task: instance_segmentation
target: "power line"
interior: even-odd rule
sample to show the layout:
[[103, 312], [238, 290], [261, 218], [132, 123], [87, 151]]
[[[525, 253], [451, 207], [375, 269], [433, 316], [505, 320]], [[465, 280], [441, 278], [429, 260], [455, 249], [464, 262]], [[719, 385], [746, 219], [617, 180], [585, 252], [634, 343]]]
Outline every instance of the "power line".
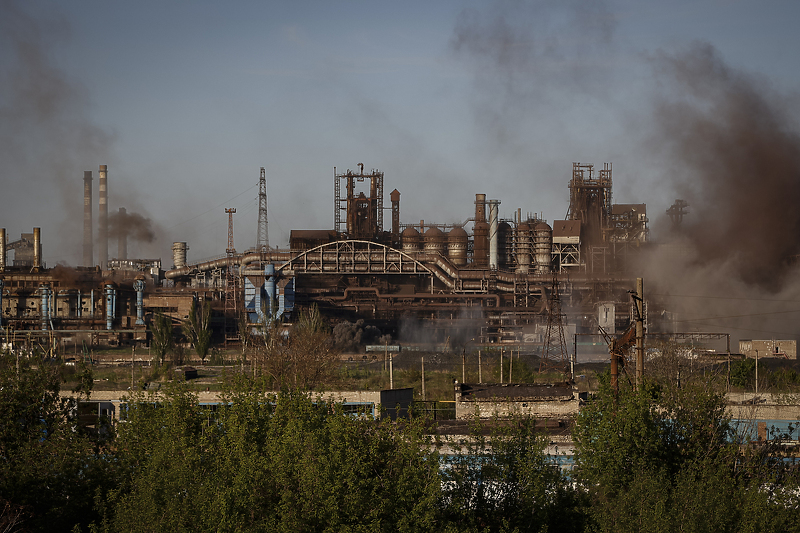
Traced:
[[242, 192], [231, 198], [220, 203], [204, 212], [198, 214], [190, 218], [183, 221], [179, 222], [172, 226], [167, 229], [172, 229], [178, 226], [186, 223], [196, 219], [204, 215], [216, 210], [220, 207], [224, 205], [228, 204], [233, 200], [243, 195], [253, 189], [259, 186], [257, 182], [256, 184], [250, 187]]

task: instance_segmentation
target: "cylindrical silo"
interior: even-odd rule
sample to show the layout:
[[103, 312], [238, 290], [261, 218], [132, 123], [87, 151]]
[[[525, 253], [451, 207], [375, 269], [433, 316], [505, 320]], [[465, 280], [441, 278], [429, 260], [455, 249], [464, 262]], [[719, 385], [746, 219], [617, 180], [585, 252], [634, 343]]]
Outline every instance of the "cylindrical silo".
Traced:
[[414, 227], [408, 227], [401, 233], [402, 245], [403, 251], [409, 253], [417, 253], [420, 249], [420, 233]]
[[500, 201], [498, 200], [489, 200], [489, 267], [496, 270], [499, 266], [499, 243], [498, 238], [499, 212], [498, 214]]
[[551, 272], [552, 236], [552, 229], [547, 223], [541, 222], [534, 227], [534, 246], [536, 274], [546, 274]]
[[173, 268], [177, 269], [186, 266], [186, 255], [188, 247], [186, 242], [174, 242], [172, 247], [173, 257]]
[[88, 267], [93, 267], [93, 238], [92, 215], [92, 171], [84, 171], [84, 216], [83, 239], [83, 266]]
[[424, 252], [431, 255], [436, 254], [444, 255], [445, 253], [446, 242], [444, 233], [436, 227], [431, 227], [424, 233]]
[[447, 235], [448, 247], [448, 256], [451, 262], [456, 266], [464, 266], [467, 262], [467, 254], [468, 236], [466, 232], [463, 228], [457, 227], [451, 230]]
[[531, 256], [530, 227], [527, 222], [523, 222], [517, 225], [515, 232], [515, 244], [516, 266], [516, 272], [520, 274], [526, 274], [530, 272]]

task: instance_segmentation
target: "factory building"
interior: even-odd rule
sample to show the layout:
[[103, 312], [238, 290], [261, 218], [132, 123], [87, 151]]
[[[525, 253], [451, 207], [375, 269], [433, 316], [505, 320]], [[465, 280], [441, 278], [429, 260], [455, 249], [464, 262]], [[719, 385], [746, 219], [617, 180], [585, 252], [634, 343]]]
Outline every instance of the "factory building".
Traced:
[[[17, 331], [47, 331], [70, 337], [74, 331], [89, 332], [111, 344], [140, 341], [147, 338], [147, 325], [158, 312], [172, 318], [176, 327], [187, 315], [193, 301], [204, 299], [212, 302], [217, 339], [232, 339], [231, 328], [242, 312], [252, 324], [276, 314], [283, 321], [292, 321], [298, 311], [315, 303], [329, 321], [363, 319], [398, 338], [401, 322], [413, 322], [431, 342], [474, 340], [481, 344], [511, 343], [522, 346], [545, 342], [555, 317], [558, 327], [571, 333], [597, 332], [597, 317], [601, 307], [606, 310], [606, 324], [624, 330], [631, 321], [629, 290], [635, 285], [632, 269], [638, 252], [649, 245], [645, 204], [612, 204], [612, 168], [609, 163], [596, 173], [593, 165], [575, 163], [568, 186], [570, 203], [567, 219], [548, 222], [517, 207], [510, 218], [501, 217], [501, 201], [476, 192], [474, 205], [466, 206], [462, 225], [426, 221], [402, 222], [399, 190], [390, 192], [390, 206], [384, 206], [384, 173], [377, 170], [334, 172], [334, 228], [290, 231], [289, 249], [280, 250], [262, 246], [239, 253], [232, 249], [232, 227], [226, 256], [197, 264], [187, 261], [187, 242], [174, 242], [171, 268], [162, 271], [160, 259], [128, 259], [125, 235], [117, 235], [119, 258], [109, 258], [108, 202], [109, 172], [104, 164], [100, 168], [98, 241], [93, 241], [91, 171], [84, 174], [84, 267], [47, 269], [41, 262], [41, 234], [38, 228], [10, 243], [0, 228], [0, 259], [2, 325]], [[391, 226], [384, 229], [383, 210], [391, 210]], [[12, 264], [5, 261], [9, 252], [15, 254]], [[565, 315], [553, 309], [570, 309]]]

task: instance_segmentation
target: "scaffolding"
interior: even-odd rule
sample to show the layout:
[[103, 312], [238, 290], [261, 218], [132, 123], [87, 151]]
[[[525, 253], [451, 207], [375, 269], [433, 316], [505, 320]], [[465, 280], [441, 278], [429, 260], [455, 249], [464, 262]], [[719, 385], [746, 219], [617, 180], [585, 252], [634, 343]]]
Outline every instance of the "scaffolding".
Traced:
[[[344, 234], [349, 239], [374, 240], [383, 230], [383, 183], [384, 173], [373, 169], [371, 173], [365, 175], [363, 163], [359, 163], [360, 172], [356, 173], [350, 170], [342, 174], [337, 174], [334, 166], [334, 228], [338, 234]], [[356, 182], [369, 181], [369, 196], [364, 192], [356, 193]], [[346, 196], [342, 198], [341, 183], [343, 179], [346, 183]], [[345, 215], [343, 222], [342, 217], [343, 211]]]

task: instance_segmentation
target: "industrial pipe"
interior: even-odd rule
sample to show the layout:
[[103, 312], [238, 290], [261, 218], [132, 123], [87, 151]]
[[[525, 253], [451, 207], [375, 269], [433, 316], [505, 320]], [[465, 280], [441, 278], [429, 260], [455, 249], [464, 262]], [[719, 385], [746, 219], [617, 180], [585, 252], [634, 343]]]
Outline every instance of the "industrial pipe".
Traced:
[[144, 318], [144, 313], [143, 296], [146, 285], [144, 279], [138, 278], [133, 281], [133, 288], [136, 292], [136, 297], [137, 317], [135, 323], [137, 326], [141, 325], [145, 325]]
[[0, 328], [2, 328], [2, 318], [3, 310], [2, 299], [3, 295], [4, 281], [2, 277], [0, 277]]
[[[275, 268], [273, 263], [270, 263], [265, 266], [265, 282], [264, 287], [266, 295], [266, 312], [267, 316], [272, 317], [273, 311], [273, 306], [276, 299], [276, 283]], [[263, 313], [262, 309], [257, 309], [258, 317], [262, 317]]]
[[40, 286], [41, 305], [40, 303], [41, 325], [41, 331], [47, 331], [48, 329], [50, 311], [49, 308], [49, 297], [50, 287], [45, 284]]
[[113, 330], [113, 321], [115, 317], [115, 306], [116, 292], [112, 284], [105, 284], [105, 296], [106, 318], [106, 330]]

